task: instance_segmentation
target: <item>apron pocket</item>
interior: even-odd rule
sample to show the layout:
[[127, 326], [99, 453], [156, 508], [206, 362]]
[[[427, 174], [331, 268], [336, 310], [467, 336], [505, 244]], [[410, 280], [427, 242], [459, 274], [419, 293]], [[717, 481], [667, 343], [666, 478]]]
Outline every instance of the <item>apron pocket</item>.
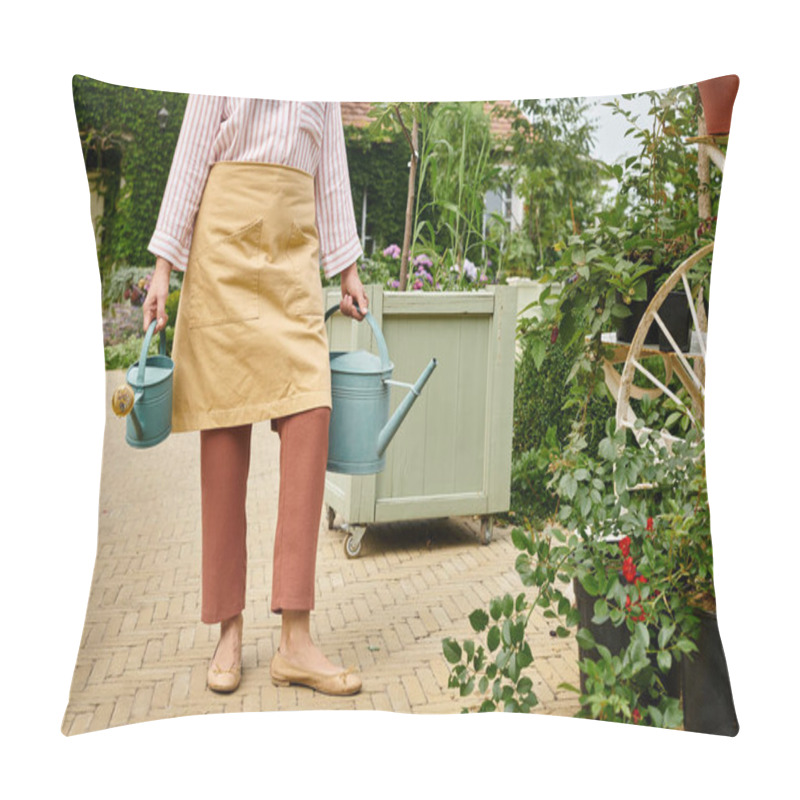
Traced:
[[315, 228], [302, 227], [296, 223], [293, 223], [287, 240], [286, 255], [290, 268], [290, 274], [286, 276], [286, 307], [288, 312], [294, 316], [319, 316], [324, 314], [320, 273], [318, 240]]
[[190, 328], [194, 328], [257, 319], [259, 315], [259, 280], [264, 261], [264, 255], [260, 246], [262, 223], [259, 219], [204, 250], [191, 264], [191, 288], [188, 299], [188, 322]]

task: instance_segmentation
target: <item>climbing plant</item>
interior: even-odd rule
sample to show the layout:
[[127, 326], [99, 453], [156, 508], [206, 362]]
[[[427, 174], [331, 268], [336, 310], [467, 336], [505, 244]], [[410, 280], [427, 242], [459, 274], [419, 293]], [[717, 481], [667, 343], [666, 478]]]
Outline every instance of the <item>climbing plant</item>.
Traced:
[[408, 145], [396, 135], [375, 133], [369, 129], [349, 125], [344, 127], [349, 171], [356, 221], [360, 233], [362, 224], [362, 213], [365, 189], [367, 212], [366, 217], [367, 255], [383, 250], [390, 243], [402, 240], [407, 187], [401, 176], [407, 173]]
[[[102, 280], [107, 279], [115, 264], [145, 265], [154, 259], [146, 250], [156, 222], [186, 104], [188, 95], [108, 84], [77, 74], [73, 79], [73, 97], [83, 153], [87, 171], [100, 174], [96, 186], [103, 198], [104, 212], [99, 224], [100, 241], [98, 255]], [[167, 111], [166, 119], [158, 115], [162, 109]]]

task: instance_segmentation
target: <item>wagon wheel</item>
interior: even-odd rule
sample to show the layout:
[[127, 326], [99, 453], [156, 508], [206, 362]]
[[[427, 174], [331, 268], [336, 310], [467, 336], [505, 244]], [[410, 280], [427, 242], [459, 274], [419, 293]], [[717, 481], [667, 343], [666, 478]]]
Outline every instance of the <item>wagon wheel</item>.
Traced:
[[[705, 359], [706, 351], [705, 334], [707, 326], [704, 310], [701, 304], [696, 305], [687, 275], [690, 269], [714, 249], [712, 242], [699, 249], [676, 268], [657, 292], [646, 309], [626, 354], [621, 377], [609, 364], [605, 373], [617, 389], [616, 422], [617, 431], [623, 426], [632, 429], [638, 441], [642, 427], [636, 427], [636, 414], [631, 405], [631, 399], [654, 398], [665, 394], [686, 411], [693, 425], [702, 433], [704, 427], [705, 371]], [[697, 334], [698, 352], [683, 353], [658, 313], [667, 297], [681, 283], [683, 287]], [[664, 352], [645, 345], [645, 338], [655, 320], [673, 350]], [[665, 367], [665, 378], [662, 382], [641, 364], [642, 357], [661, 356]], [[678, 378], [690, 397], [691, 409], [669, 387], [673, 373]], [[645, 377], [651, 385], [645, 388], [635, 386], [633, 380], [637, 371]], [[658, 434], [665, 445], [669, 446], [678, 438], [664, 430]]]

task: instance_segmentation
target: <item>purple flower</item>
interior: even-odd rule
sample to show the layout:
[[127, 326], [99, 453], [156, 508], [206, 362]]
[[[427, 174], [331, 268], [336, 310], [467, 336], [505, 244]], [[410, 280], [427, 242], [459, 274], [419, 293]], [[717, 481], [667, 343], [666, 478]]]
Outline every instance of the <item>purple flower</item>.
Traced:
[[418, 279], [414, 283], [412, 288], [415, 290], [419, 290], [423, 288], [423, 281]]
[[401, 254], [401, 250], [399, 246], [395, 244], [391, 244], [383, 250], [383, 255], [391, 258], [395, 259], [399, 258]]
[[391, 279], [387, 281], [387, 287], [393, 289], [399, 289], [400, 284], [398, 280], [393, 280]]
[[477, 277], [477, 268], [472, 262], [465, 258], [464, 263], [464, 273], [470, 281], [474, 281]]
[[414, 266], [417, 267], [428, 268], [433, 265], [431, 259], [425, 254], [419, 254], [414, 260]]

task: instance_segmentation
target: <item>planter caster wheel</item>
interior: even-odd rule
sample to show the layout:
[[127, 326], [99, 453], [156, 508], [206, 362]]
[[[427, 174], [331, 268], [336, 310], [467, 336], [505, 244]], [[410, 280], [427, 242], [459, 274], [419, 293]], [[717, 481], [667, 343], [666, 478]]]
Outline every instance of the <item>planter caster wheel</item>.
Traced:
[[492, 541], [493, 527], [493, 516], [483, 516], [481, 519], [481, 539], [483, 544], [488, 545]]
[[327, 519], [328, 529], [330, 530], [334, 528], [334, 524], [335, 518], [336, 513], [334, 508], [330, 506], [327, 506]]
[[356, 558], [360, 555], [363, 537], [366, 531], [366, 528], [359, 527], [347, 535], [344, 544], [344, 550], [347, 558]]

